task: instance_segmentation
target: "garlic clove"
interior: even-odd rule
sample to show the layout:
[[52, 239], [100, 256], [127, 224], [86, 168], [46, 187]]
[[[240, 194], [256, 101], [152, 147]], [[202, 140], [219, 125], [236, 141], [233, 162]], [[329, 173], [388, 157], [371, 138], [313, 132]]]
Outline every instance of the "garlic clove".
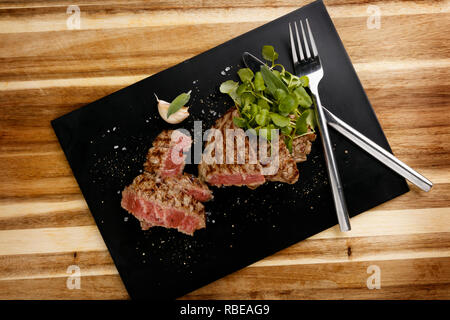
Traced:
[[188, 107], [184, 107], [180, 108], [177, 112], [173, 113], [169, 118], [167, 118], [168, 108], [169, 110], [170, 103], [166, 101], [158, 99], [158, 98], [155, 93], [155, 96], [158, 103], [158, 110], [160, 115], [163, 120], [171, 124], [176, 124], [180, 123], [184, 120], [189, 116]]

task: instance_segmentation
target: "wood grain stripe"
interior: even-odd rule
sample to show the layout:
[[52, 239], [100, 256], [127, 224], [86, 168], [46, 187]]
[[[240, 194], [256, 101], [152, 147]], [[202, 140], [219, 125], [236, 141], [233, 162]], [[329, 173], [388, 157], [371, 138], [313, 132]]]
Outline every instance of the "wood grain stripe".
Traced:
[[[417, 259], [443, 257], [450, 257], [450, 235], [446, 233], [429, 233], [419, 235], [415, 234], [327, 239], [308, 239], [298, 243], [248, 267], [252, 268], [312, 264], [361, 262], [390, 260]], [[0, 255], [0, 281], [9, 280], [67, 277], [67, 268], [71, 265], [76, 265], [80, 267], [83, 276], [96, 276], [117, 274], [117, 270], [107, 251], [86, 251], [64, 252], [41, 254]], [[19, 264], [23, 268], [16, 268]]]
[[[258, 6], [247, 1], [243, 6], [236, 6], [233, 2], [225, 8], [217, 4], [211, 7], [205, 6], [194, 8], [188, 11], [184, 4], [178, 8], [165, 8], [161, 10], [155, 10], [154, 5], [145, 3], [126, 6], [128, 10], [115, 10], [107, 5], [92, 5], [86, 6], [76, 3], [80, 7], [81, 17], [81, 29], [86, 30], [91, 30], [119, 28], [185, 25], [196, 25], [216, 23], [230, 23], [265, 22], [273, 20], [290, 12], [302, 4], [294, 1], [288, 7], [275, 3], [270, 7]], [[66, 21], [69, 16], [66, 12], [66, 7], [42, 6], [43, 7], [28, 8], [25, 16], [23, 8], [2, 8], [0, 12], [0, 33], [46, 32], [67, 30]], [[400, 2], [383, 3], [382, 12], [384, 17], [403, 15], [432, 14], [445, 13], [449, 12], [449, 7], [444, 2], [440, 3], [426, 4], [410, 3], [406, 5]], [[351, 18], [360, 17], [367, 19], [367, 5], [354, 6], [351, 11], [341, 6], [329, 6], [328, 10], [332, 18]]]
[[[348, 238], [352, 237], [398, 235], [447, 232], [450, 224], [449, 208], [436, 208], [432, 209], [410, 210], [372, 210], [352, 218], [352, 231], [342, 234], [336, 226], [320, 233], [309, 239]], [[86, 251], [99, 251], [107, 249], [95, 225], [89, 226], [14, 230], [0, 230], [0, 255], [8, 255], [63, 252]]]
[[[324, 299], [421, 299], [425, 297], [438, 299], [450, 297], [449, 273], [450, 258], [407, 260], [397, 261], [377, 261], [376, 265], [381, 269], [381, 290], [369, 290], [366, 285], [368, 276], [367, 269], [373, 262], [357, 262], [349, 263], [302, 265], [278, 267], [246, 268], [189, 294], [183, 299]], [[415, 290], [410, 290], [413, 282]]]

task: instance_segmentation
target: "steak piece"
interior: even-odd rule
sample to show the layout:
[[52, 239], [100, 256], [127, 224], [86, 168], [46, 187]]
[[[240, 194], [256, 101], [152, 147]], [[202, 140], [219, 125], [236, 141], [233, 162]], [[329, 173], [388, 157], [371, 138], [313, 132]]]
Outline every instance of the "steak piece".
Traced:
[[179, 176], [173, 176], [164, 178], [160, 176], [156, 173], [152, 173], [144, 172], [143, 175], [145, 175], [145, 179], [152, 180], [156, 183], [166, 184], [165, 185], [172, 190], [175, 190], [179, 192], [182, 192], [191, 196], [196, 200], [201, 202], [210, 201], [213, 197], [212, 192], [205, 183], [197, 178], [193, 175], [188, 173], [184, 173]]
[[[276, 181], [285, 183], [292, 184], [297, 182], [299, 177], [299, 173], [296, 162], [292, 154], [288, 150], [284, 141], [284, 136], [281, 135], [279, 138], [278, 165], [278, 169], [275, 174], [271, 175], [267, 175], [265, 176], [268, 181]], [[267, 167], [273, 165], [273, 163], [270, 163]]]
[[154, 226], [160, 226], [168, 228], [174, 228], [183, 233], [191, 235], [197, 230], [205, 227], [205, 211], [204, 206], [191, 195], [173, 188], [161, 178], [156, 175], [147, 173], [143, 173], [135, 178], [132, 184], [126, 187], [122, 192], [122, 197], [121, 206], [141, 221], [141, 227], [144, 229]]
[[191, 138], [177, 130], [163, 130], [154, 141], [152, 148], [149, 149], [144, 167], [144, 171], [158, 173], [163, 177], [167, 177], [180, 175], [183, 171], [185, 164], [185, 157], [184, 152], [186, 152], [190, 149], [192, 142]]
[[[250, 147], [249, 140], [242, 129], [236, 127], [233, 122], [233, 117], [238, 116], [238, 111], [233, 107], [226, 112], [223, 116], [216, 121], [212, 129], [217, 129], [222, 135], [222, 139], [216, 140], [216, 136], [210, 135], [203, 154], [201, 163], [199, 165], [199, 178], [211, 185], [218, 186], [241, 186], [245, 185], [251, 188], [255, 188], [266, 181], [264, 176], [261, 171], [262, 166], [258, 163], [254, 149]], [[238, 143], [227, 144], [227, 129], [237, 130], [239, 131], [233, 131], [235, 135], [242, 138], [244, 150], [237, 147]]]
[[307, 160], [307, 156], [311, 151], [312, 142], [316, 140], [316, 134], [312, 132], [304, 135], [294, 139], [292, 145], [292, 154], [296, 162], [302, 162]]
[[172, 183], [174, 188], [180, 188], [182, 192], [192, 196], [195, 199], [201, 202], [205, 202], [211, 200], [213, 196], [212, 192], [204, 182], [200, 180], [192, 174], [185, 173], [179, 177], [173, 178], [167, 178], [169, 187]]

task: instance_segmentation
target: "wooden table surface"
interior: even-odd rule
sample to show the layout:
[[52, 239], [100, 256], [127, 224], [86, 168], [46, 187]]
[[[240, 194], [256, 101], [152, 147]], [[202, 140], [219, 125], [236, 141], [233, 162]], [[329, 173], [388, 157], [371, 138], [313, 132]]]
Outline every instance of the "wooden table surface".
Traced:
[[[77, 1], [81, 14], [81, 30], [67, 30], [67, 9], [73, 1], [59, 0], [0, 0], [0, 299], [128, 299], [128, 295], [82, 196], [50, 124], [51, 120], [215, 46], [291, 11], [308, 2], [295, 0], [168, 0], [144, 1], [139, 0]], [[425, 193], [414, 187], [406, 194], [352, 219], [353, 231], [343, 234], [334, 227], [187, 295], [186, 299], [236, 298], [241, 299], [395, 299], [450, 298], [450, 5], [449, 1], [377, 1], [331, 0], [325, 2], [396, 156], [435, 182], [432, 192]], [[79, 265], [81, 272], [81, 289], [67, 289], [68, 269], [70, 265]], [[374, 7], [368, 5], [376, 5], [381, 12], [380, 29], [367, 28], [367, 20]], [[372, 268], [379, 270], [381, 288], [369, 290], [366, 284]]]

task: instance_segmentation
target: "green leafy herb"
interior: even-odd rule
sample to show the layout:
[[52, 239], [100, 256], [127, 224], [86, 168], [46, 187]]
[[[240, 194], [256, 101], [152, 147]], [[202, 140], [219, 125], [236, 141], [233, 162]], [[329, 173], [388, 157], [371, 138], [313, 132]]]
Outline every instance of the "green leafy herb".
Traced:
[[315, 125], [315, 120], [314, 111], [311, 109], [306, 109], [297, 120], [296, 123], [296, 134], [298, 135], [302, 135], [308, 133], [308, 126], [309, 126], [314, 129]]
[[289, 122], [290, 124], [290, 120], [289, 118], [276, 113], [271, 113], [270, 116], [272, 120], [275, 125], [281, 128], [288, 126]]
[[230, 92], [235, 91], [236, 91], [239, 85], [239, 83], [232, 80], [227, 80], [221, 84], [219, 89], [221, 93], [229, 94]]
[[288, 94], [290, 95], [286, 95], [280, 102], [279, 106], [279, 110], [282, 115], [287, 115], [293, 111], [297, 108], [297, 104], [296, 100], [292, 94]]
[[271, 138], [272, 130], [276, 129], [274, 125], [272, 124], [270, 124], [260, 129], [259, 130], [258, 134], [264, 138], [269, 141], [271, 141]]
[[297, 99], [298, 103], [301, 107], [306, 108], [310, 107], [312, 104], [312, 100], [308, 93], [306, 91], [304, 87], [299, 87], [294, 90], [294, 93]]
[[260, 71], [259, 71], [255, 73], [254, 85], [257, 92], [258, 91], [264, 91], [266, 87], [265, 88], [264, 80]]
[[288, 92], [288, 88], [286, 86], [279, 77], [266, 66], [262, 65], [260, 69], [263, 78], [267, 88], [269, 92], [273, 95], [277, 89], [281, 89], [285, 91], [286, 92]]
[[254, 75], [251, 69], [247, 68], [243, 68], [239, 70], [238, 71], [238, 75], [240, 78], [242, 82], [250, 82], [253, 78]]
[[290, 153], [292, 153], [292, 148], [293, 138], [290, 136], [286, 136], [285, 138], [285, 142], [286, 146]]
[[280, 130], [287, 147], [292, 153], [292, 142], [296, 137], [308, 133], [310, 129], [314, 130], [316, 122], [314, 111], [311, 107], [313, 104], [313, 100], [308, 91], [309, 79], [305, 76], [299, 77], [289, 72], [280, 64], [274, 63], [279, 57], [272, 46], [263, 46], [262, 51], [262, 56], [269, 64], [263, 65], [254, 73], [248, 68], [238, 69], [239, 82], [228, 80], [221, 84], [220, 89], [222, 93], [230, 95], [238, 109], [240, 116], [232, 118], [235, 125], [245, 129], [252, 134], [262, 136], [270, 142], [272, 138], [270, 130], [275, 129]]
[[241, 128], [245, 128], [247, 124], [247, 121], [245, 119], [237, 117], [233, 117], [233, 123], [237, 126]]
[[239, 83], [232, 80], [228, 80], [224, 82], [223, 82], [220, 87], [219, 89], [221, 93], [227, 94], [232, 98], [235, 103], [239, 105], [241, 102], [238, 94], [237, 93], [237, 89], [239, 85]]
[[190, 95], [191, 91], [187, 92], [189, 93], [183, 93], [177, 96], [171, 103], [168, 109], [167, 115], [167, 119], [168, 118], [173, 114], [177, 112], [180, 108], [186, 105], [190, 98]]
[[261, 109], [265, 109], [270, 110], [270, 106], [268, 102], [267, 101], [267, 100], [260, 98], [259, 98], [257, 102], [257, 103], [260, 108]]
[[309, 85], [309, 78], [307, 76], [303, 76], [298, 79], [300, 80], [303, 87], [308, 87]]
[[260, 126], [264, 126], [268, 124], [269, 118], [269, 111], [266, 109], [262, 109], [255, 117], [255, 119], [256, 123]]
[[273, 63], [274, 61], [278, 59], [278, 53], [275, 52], [274, 47], [269, 45], [265, 45], [262, 49], [262, 54], [264, 59]]

